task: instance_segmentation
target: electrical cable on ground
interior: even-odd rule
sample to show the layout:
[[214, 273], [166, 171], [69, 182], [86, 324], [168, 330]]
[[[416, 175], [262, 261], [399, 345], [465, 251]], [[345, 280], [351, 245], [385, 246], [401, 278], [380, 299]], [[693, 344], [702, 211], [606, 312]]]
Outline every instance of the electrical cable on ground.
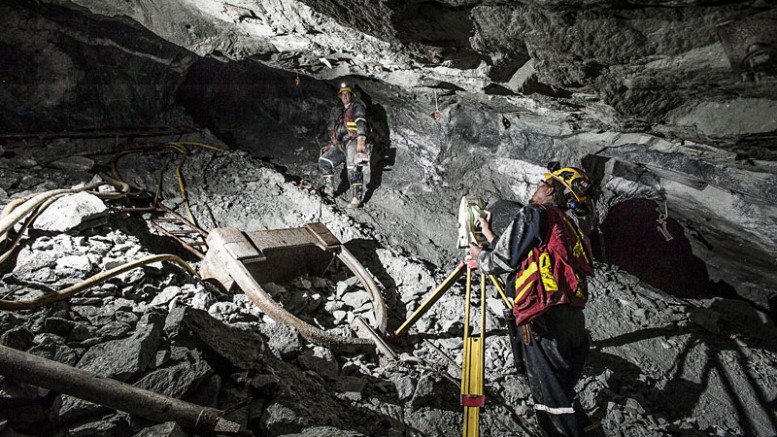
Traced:
[[[51, 204], [66, 194], [60, 194], [49, 199], [33, 211], [31, 213], [25, 220], [13, 239], [8, 245], [3, 247], [4, 252], [0, 256], [0, 264], [6, 261], [10, 256], [18, 245], [26, 230], [40, 214], [44, 210]], [[4, 234], [0, 237], [0, 241], [4, 242], [8, 235]]]
[[160, 172], [153, 201], [152, 205], [157, 205], [161, 197], [161, 193], [163, 184], [164, 174], [171, 160], [169, 157], [168, 157]]
[[[24, 222], [10, 243], [4, 247], [4, 251], [0, 256], [0, 263], [4, 262], [13, 252], [27, 228], [31, 225], [41, 212], [57, 200], [66, 195], [84, 191], [93, 190], [105, 185], [109, 185], [120, 189], [115, 193], [94, 192], [97, 196], [105, 198], [117, 198], [127, 195], [130, 189], [128, 185], [122, 181], [110, 180], [95, 182], [77, 188], [52, 190], [14, 200], [5, 206], [0, 217], [0, 238], [4, 242], [15, 225], [24, 219]], [[91, 277], [86, 280], [55, 293], [46, 295], [36, 299], [25, 301], [6, 300], [11, 293], [4, 295], [0, 302], [0, 309], [7, 310], [33, 309], [54, 302], [61, 300], [95, 285], [133, 268], [159, 261], [167, 261], [177, 263], [195, 277], [199, 278], [197, 272], [183, 260], [175, 255], [164, 254], [151, 256], [124, 264]]]
[[[0, 215], [0, 220], [4, 223], [0, 232], [0, 244], [4, 251], [0, 256], [0, 263], [3, 263], [13, 252], [18, 245], [26, 230], [34, 221], [42, 211], [58, 199], [73, 192], [83, 191], [91, 188], [97, 188], [101, 185], [99, 184], [93, 187], [89, 185], [84, 187], [71, 190], [56, 190], [23, 197], [15, 200], [6, 205]], [[24, 222], [12, 240], [8, 244], [7, 239], [12, 228], [24, 218]], [[127, 187], [115, 181], [105, 183], [120, 187], [121, 191], [125, 191]], [[18, 208], [23, 208], [19, 214], [12, 214], [14, 218], [4, 221]], [[95, 193], [100, 196], [107, 197], [107, 193]], [[33, 202], [30, 200], [34, 198], [38, 199]], [[32, 204], [27, 205], [28, 201]]]
[[[119, 152], [111, 159], [111, 173], [114, 179], [119, 181], [123, 181], [117, 167], [118, 162], [120, 158], [134, 152], [131, 150]], [[141, 188], [137, 188], [133, 192], [131, 186], [127, 196], [138, 196], [140, 195], [145, 191]]]
[[[166, 142], [165, 147], [170, 148], [181, 154], [181, 158], [176, 168], [175, 172], [178, 183], [179, 191], [184, 202], [184, 206], [188, 220], [197, 225], [196, 220], [192, 214], [183, 176], [182, 168], [187, 158], [191, 153], [187, 146], [193, 146], [222, 153], [228, 151], [225, 149], [199, 142], [185, 141]], [[116, 164], [120, 158], [130, 153], [140, 151], [146, 151], [150, 148], [136, 148], [120, 152], [116, 155], [112, 161], [112, 173], [117, 180], [121, 180]], [[154, 198], [156, 203], [159, 197], [163, 176], [161, 175], [157, 185], [157, 193]], [[138, 195], [144, 192], [144, 189], [140, 188], [136, 192], [131, 195]], [[159, 151], [158, 146], [154, 151]]]
[[56, 189], [37, 194], [30, 197], [21, 202], [13, 202], [4, 209], [2, 218], [0, 216], [0, 237], [5, 238], [16, 223], [20, 221], [26, 216], [53, 197], [58, 195], [71, 194], [84, 191], [93, 190], [105, 185], [109, 185], [120, 188], [119, 193], [105, 193], [95, 192], [94, 194], [104, 198], [117, 198], [126, 195], [126, 190], [129, 190], [129, 186], [120, 181], [110, 180], [108, 182], [104, 181], [93, 182], [78, 188], [62, 189]]
[[199, 279], [199, 274], [187, 263], [177, 256], [169, 254], [163, 254], [159, 255], [154, 255], [126, 263], [109, 270], [97, 274], [77, 284], [73, 285], [54, 293], [45, 295], [35, 299], [23, 301], [17, 301], [4, 299], [0, 300], [0, 310], [14, 311], [19, 310], [34, 309], [55, 302], [62, 300], [91, 287], [99, 284], [109, 279], [127, 271], [138, 267], [156, 262], [165, 261], [176, 263], [193, 276]]

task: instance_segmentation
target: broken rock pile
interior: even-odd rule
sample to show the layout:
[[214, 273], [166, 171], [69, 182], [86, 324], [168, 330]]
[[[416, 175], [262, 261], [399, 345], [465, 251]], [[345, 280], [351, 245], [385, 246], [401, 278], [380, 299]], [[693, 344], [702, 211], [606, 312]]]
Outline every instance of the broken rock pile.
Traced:
[[[461, 434], [461, 409], [459, 402], [464, 297], [460, 283], [447, 292], [395, 347], [400, 359], [386, 363], [370, 354], [344, 354], [306, 341], [298, 332], [267, 317], [239, 290], [224, 291], [203, 283], [176, 265], [155, 263], [131, 270], [65, 300], [34, 310], [0, 311], [0, 344], [193, 403], [226, 411], [226, 417], [257, 436], [444, 436]], [[585, 311], [593, 348], [578, 388], [581, 402], [610, 436], [692, 436], [703, 435], [772, 436], [777, 423], [773, 407], [777, 394], [777, 330], [765, 315], [742, 301], [678, 299], [656, 290], [612, 266], [599, 264], [590, 288], [591, 300]], [[193, 154], [187, 162], [186, 174], [209, 176], [191, 191], [192, 207], [201, 224], [255, 229], [299, 226], [320, 219], [380, 281], [389, 313], [389, 330], [398, 326], [447, 277], [454, 265], [434, 266], [401, 250], [411, 242], [401, 227], [381, 226], [368, 209], [348, 213], [293, 184], [258, 160], [238, 154], [208, 156]], [[0, 269], [0, 298], [26, 300], [48, 294], [123, 263], [178, 248], [167, 239], [151, 233], [142, 218], [108, 207], [101, 214], [88, 214], [65, 230], [32, 229]], [[0, 436], [185, 436], [193, 433], [173, 422], [159, 424], [42, 388], [21, 384], [0, 375]], [[516, 436], [537, 434], [527, 382], [515, 374], [498, 298], [489, 294], [486, 303], [486, 406], [481, 417], [482, 436]], [[344, 270], [334, 264], [324, 277], [301, 277], [284, 284], [266, 284], [267, 291], [284, 307], [317, 327], [353, 336], [349, 323], [356, 315], [369, 319], [372, 311], [364, 289]], [[0, 194], [4, 202], [42, 190], [68, 186], [93, 179], [87, 168], [65, 172], [38, 166], [35, 159], [17, 148], [16, 160], [0, 159]], [[166, 190], [169, 207], [181, 206], [171, 189]], [[77, 216], [72, 208], [60, 216]], [[187, 258], [196, 270], [199, 262]]]
[[[410, 366], [378, 367], [375, 357], [337, 355], [326, 347], [308, 344], [296, 330], [268, 319], [238, 290], [226, 294], [195, 279], [175, 266], [151, 264], [117, 276], [70, 299], [35, 310], [0, 312], [1, 344], [174, 398], [229, 411], [226, 417], [258, 435], [293, 435], [326, 430], [333, 435], [401, 435], [408, 426], [427, 436], [458, 427], [457, 412], [441, 413], [430, 406], [441, 397], [437, 391], [443, 378]], [[17, 299], [30, 299], [113, 266], [148, 255], [136, 238], [108, 225], [86, 236], [66, 234], [31, 238], [23, 242], [13, 270], [2, 278], [3, 291]], [[27, 386], [3, 377], [0, 381], [0, 432], [12, 435], [186, 435], [178, 424], [153, 425], [147, 421], [66, 395]], [[322, 327], [352, 336], [348, 323], [355, 315], [370, 315], [370, 301], [355, 279], [334, 270], [333, 278], [299, 278], [288, 284], [267, 284], [268, 289], [283, 305]], [[455, 399], [455, 385], [448, 383], [450, 399]], [[413, 418], [419, 408], [426, 412]], [[352, 417], [359, 410], [358, 421]]]

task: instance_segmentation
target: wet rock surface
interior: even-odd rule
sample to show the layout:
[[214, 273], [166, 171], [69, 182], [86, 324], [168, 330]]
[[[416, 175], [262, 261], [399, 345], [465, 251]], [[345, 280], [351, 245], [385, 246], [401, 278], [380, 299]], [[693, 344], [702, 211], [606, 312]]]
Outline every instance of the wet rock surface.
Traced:
[[[395, 348], [401, 358], [387, 363], [369, 354], [344, 354], [306, 340], [295, 330], [270, 319], [237, 289], [223, 290], [200, 281], [175, 265], [161, 262], [130, 270], [65, 300], [34, 310], [0, 312], [1, 344], [194, 403], [229, 411], [226, 417], [258, 436], [437, 436], [461, 434], [460, 379], [465, 285], [458, 283], [438, 301]], [[673, 297], [612, 266], [598, 263], [585, 318], [593, 346], [579, 388], [581, 403], [609, 435], [772, 435], [777, 419], [771, 406], [777, 396], [775, 324], [750, 304], [722, 299], [690, 299]], [[313, 220], [321, 220], [380, 281], [389, 312], [389, 328], [396, 327], [444, 280], [456, 263], [455, 255], [436, 266], [413, 249], [423, 244], [388, 212], [394, 203], [376, 203], [356, 211], [322, 198], [248, 153], [195, 150], [184, 166], [192, 212], [203, 229], [234, 225], [244, 230], [300, 226]], [[27, 300], [51, 293], [113, 266], [156, 253], [173, 251], [197, 268], [199, 261], [151, 229], [142, 214], [119, 211], [124, 201], [106, 201], [108, 221], [97, 227], [51, 235], [30, 234], [22, 238], [16, 255], [3, 263], [0, 289], [5, 299]], [[173, 423], [155, 424], [68, 396], [1, 378], [0, 383], [0, 435], [193, 435]], [[494, 292], [486, 301], [486, 406], [480, 419], [483, 436], [512, 436], [537, 434], [527, 382], [515, 374], [499, 300]], [[323, 277], [301, 277], [287, 283], [266, 285], [267, 290], [282, 306], [319, 327], [344, 335], [354, 335], [349, 323], [356, 315], [369, 318], [371, 307], [361, 286], [347, 269], [333, 264]], [[8, 201], [36, 191], [75, 183], [70, 172], [35, 165], [36, 154], [17, 148], [17, 160], [2, 165], [38, 183], [2, 185]], [[185, 214], [176, 182], [162, 160], [145, 155], [146, 169], [123, 164], [119, 173], [134, 184], [152, 190], [162, 173], [165, 203]], [[387, 189], [375, 199], [400, 199], [413, 208], [413, 199]], [[446, 204], [417, 205], [419, 209], [434, 209], [442, 217]], [[442, 220], [455, 223], [452, 210]]]

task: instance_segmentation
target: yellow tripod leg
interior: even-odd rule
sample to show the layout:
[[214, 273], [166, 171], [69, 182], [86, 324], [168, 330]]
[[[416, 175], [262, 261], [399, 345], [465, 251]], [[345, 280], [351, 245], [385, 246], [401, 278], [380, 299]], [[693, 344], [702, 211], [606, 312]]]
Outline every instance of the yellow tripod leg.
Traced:
[[504, 291], [504, 284], [502, 280], [498, 277], [494, 275], [488, 275], [494, 285], [507, 308], [512, 308], [513, 304], [511, 300], [507, 297]]
[[479, 336], [475, 338], [470, 338], [469, 326], [471, 299], [471, 281], [472, 269], [468, 267], [465, 315], [464, 342], [464, 350], [461, 389], [461, 403], [464, 407], [464, 414], [463, 437], [479, 437], [479, 418], [480, 410], [484, 405], [484, 350], [485, 328], [485, 284], [486, 286], [485, 275], [481, 275], [481, 308], [480, 331]]
[[394, 333], [396, 336], [400, 336], [406, 333], [407, 330], [437, 302], [440, 298], [456, 281], [464, 272], [467, 265], [466, 263], [461, 263], [456, 269], [414, 312]]

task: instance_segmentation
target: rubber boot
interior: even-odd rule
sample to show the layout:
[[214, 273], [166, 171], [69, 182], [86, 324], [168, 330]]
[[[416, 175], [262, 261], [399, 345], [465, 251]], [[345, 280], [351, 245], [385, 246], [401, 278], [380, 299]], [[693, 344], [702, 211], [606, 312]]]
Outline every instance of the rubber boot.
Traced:
[[329, 197], [334, 197], [334, 188], [333, 175], [325, 175], [323, 176], [324, 180], [324, 184], [323, 188], [324, 190], [324, 194]]
[[352, 193], [352, 198], [349, 204], [348, 203], [348, 208], [357, 208], [362, 206], [363, 187], [363, 183], [355, 183], [351, 185]]

